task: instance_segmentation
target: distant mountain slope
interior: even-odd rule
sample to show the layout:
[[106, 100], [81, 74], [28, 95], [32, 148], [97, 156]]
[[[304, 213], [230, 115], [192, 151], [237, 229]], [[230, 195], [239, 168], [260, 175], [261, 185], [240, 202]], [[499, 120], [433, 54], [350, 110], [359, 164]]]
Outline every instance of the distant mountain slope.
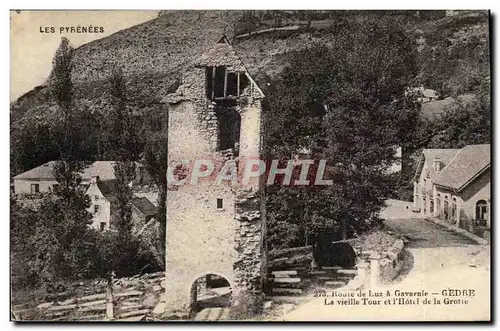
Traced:
[[[161, 13], [158, 18], [116, 33], [105, 38], [78, 47], [75, 52], [73, 76], [76, 90], [75, 97], [80, 107], [93, 111], [105, 112], [107, 104], [104, 85], [113, 65], [121, 66], [128, 82], [128, 91], [131, 99], [129, 105], [137, 111], [146, 112], [150, 109], [158, 107], [159, 100], [176, 87], [184, 69], [221, 37], [225, 33], [231, 38], [235, 36], [235, 31], [245, 14], [240, 11], [174, 11]], [[328, 27], [335, 20], [322, 20], [317, 21], [316, 28], [313, 20], [311, 29], [263, 34], [234, 41], [234, 46], [252, 74], [262, 86], [266, 77], [275, 76], [283, 69], [287, 62], [287, 54], [316, 43], [329, 43], [333, 37]], [[481, 39], [487, 37], [487, 18], [483, 15], [478, 17], [464, 19], [461, 15], [429, 20], [423, 20], [412, 29], [416, 39], [423, 37], [427, 45], [432, 45], [434, 35], [438, 39], [452, 37], [461, 40], [471, 35], [479, 35]], [[11, 104], [11, 119], [13, 124], [22, 119], [25, 114], [38, 114], [42, 116], [52, 103], [47, 86], [40, 86], [27, 93]]]

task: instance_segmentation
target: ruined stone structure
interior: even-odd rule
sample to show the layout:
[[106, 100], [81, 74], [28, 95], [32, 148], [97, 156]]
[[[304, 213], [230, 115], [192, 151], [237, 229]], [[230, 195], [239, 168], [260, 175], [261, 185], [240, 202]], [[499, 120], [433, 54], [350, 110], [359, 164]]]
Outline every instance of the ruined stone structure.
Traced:
[[[201, 178], [195, 186], [189, 183], [171, 186], [167, 195], [166, 280], [164, 307], [169, 311], [187, 311], [192, 304], [194, 294], [192, 288], [197, 278], [210, 274], [222, 275], [232, 287], [231, 303], [235, 311], [252, 312], [260, 308], [262, 296], [262, 285], [265, 272], [265, 251], [264, 247], [265, 219], [263, 204], [263, 187], [258, 179], [244, 186], [226, 180], [219, 184], [213, 180]], [[219, 166], [228, 160], [234, 160], [240, 172], [246, 159], [259, 159], [261, 152], [261, 118], [263, 94], [250, 76], [241, 60], [224, 36], [209, 49], [184, 73], [181, 84], [174, 93], [168, 95], [161, 101], [167, 104], [169, 115], [169, 141], [168, 148], [169, 164], [177, 164], [187, 160], [185, 167], [193, 167], [194, 160], [211, 160]]]

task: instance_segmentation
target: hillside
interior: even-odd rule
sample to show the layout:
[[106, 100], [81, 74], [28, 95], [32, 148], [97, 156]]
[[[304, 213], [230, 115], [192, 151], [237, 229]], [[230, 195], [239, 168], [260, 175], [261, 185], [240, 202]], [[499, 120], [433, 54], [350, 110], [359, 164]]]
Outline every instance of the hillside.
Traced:
[[[276, 77], [286, 65], [288, 55], [297, 50], [316, 44], [330, 44], [347, 19], [362, 20], [365, 15], [391, 15], [405, 24], [409, 32], [413, 33], [421, 51], [419, 62], [423, 82], [440, 91], [443, 98], [452, 94], [449, 87], [462, 73], [454, 69], [454, 64], [460, 64], [459, 69], [467, 70], [476, 66], [484, 66], [483, 60], [468, 64], [469, 59], [488, 57], [488, 16], [486, 12], [467, 12], [445, 18], [443, 13], [422, 13], [417, 15], [413, 12], [333, 12], [317, 11], [311, 14], [299, 11], [264, 13], [258, 12], [258, 21], [249, 28], [244, 24], [255, 21], [255, 17], [248, 19], [249, 12], [235, 11], [174, 11], [160, 13], [158, 18], [116, 33], [110, 36], [78, 47], [75, 52], [73, 75], [77, 105], [83, 111], [106, 113], [107, 103], [105, 83], [114, 64], [122, 68], [128, 82], [129, 106], [138, 114], [148, 114], [155, 110], [161, 110], [160, 100], [175, 89], [184, 70], [225, 33], [233, 40], [233, 45], [258, 83], [265, 88], [270, 79]], [[10, 107], [11, 121], [13, 130], [22, 123], [23, 118], [35, 116], [50, 119], [52, 101], [47, 86], [39, 86], [17, 99]], [[437, 62], [435, 53], [441, 44], [459, 60], [450, 57], [449, 64], [446, 56]], [[258, 33], [242, 38], [234, 38], [237, 34], [268, 29], [267, 33]], [[272, 25], [277, 26], [293, 26], [298, 28], [282, 31], [273, 31]], [[458, 90], [459, 94], [470, 91]], [[460, 53], [463, 48], [466, 52]]]
[[[101, 107], [98, 99], [103, 93], [102, 86], [113, 64], [123, 68], [128, 79], [132, 105], [140, 109], [157, 102], [166, 94], [179, 77], [183, 69], [212, 44], [218, 40], [223, 33], [234, 37], [237, 22], [241, 21], [244, 13], [239, 11], [177, 11], [161, 14], [158, 18], [116, 33], [110, 36], [84, 45], [76, 49], [74, 73], [74, 81], [77, 88], [77, 96], [83, 104], [87, 104], [92, 109]], [[327, 43], [333, 37], [328, 25], [334, 25], [335, 21], [318, 20], [312, 22], [312, 28], [284, 33], [271, 33], [234, 41], [234, 46], [252, 74], [259, 78], [269, 75], [274, 76], [280, 72], [286, 59], [286, 54], [317, 42]], [[488, 34], [488, 25], [487, 16], [480, 14], [452, 16], [430, 21], [423, 21], [412, 30], [416, 36], [424, 38], [425, 42], [432, 46], [442, 38], [449, 38], [464, 44], [476, 37], [481, 38], [481, 42], [487, 44]], [[42, 86], [27, 93], [14, 102], [11, 108], [11, 113], [14, 121], [20, 118], [23, 112], [48, 100], [46, 88]], [[288, 23], [304, 23], [304, 21], [293, 20]]]

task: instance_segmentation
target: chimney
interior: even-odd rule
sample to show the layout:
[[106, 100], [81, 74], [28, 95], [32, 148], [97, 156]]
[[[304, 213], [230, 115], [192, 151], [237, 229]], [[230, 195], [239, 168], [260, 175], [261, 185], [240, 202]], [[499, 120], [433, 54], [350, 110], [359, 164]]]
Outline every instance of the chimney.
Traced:
[[442, 161], [441, 163], [440, 158], [438, 154], [437, 157], [436, 155], [433, 161], [433, 167], [436, 172], [437, 172], [441, 171], [442, 167]]
[[91, 183], [95, 184], [96, 183], [99, 181], [99, 176], [95, 175], [96, 176], [92, 176], [91, 179]]

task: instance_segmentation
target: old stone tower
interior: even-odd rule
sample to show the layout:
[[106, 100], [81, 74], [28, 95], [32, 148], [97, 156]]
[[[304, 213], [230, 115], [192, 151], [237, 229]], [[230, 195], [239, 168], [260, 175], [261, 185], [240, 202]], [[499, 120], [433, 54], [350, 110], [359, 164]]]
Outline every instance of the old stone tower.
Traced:
[[[231, 286], [230, 303], [235, 310], [252, 312], [260, 307], [262, 298], [262, 287], [266, 264], [264, 246], [265, 222], [263, 187], [259, 179], [245, 186], [225, 181], [218, 183], [212, 178], [201, 178], [195, 185], [188, 183], [170, 187], [167, 196], [166, 275], [165, 304], [167, 311], [186, 311], [192, 308], [196, 295], [195, 281], [208, 274], [214, 274], [226, 279]], [[249, 74], [241, 60], [224, 36], [220, 41], [213, 44], [183, 76], [182, 83], [176, 91], [163, 99], [169, 109], [169, 140], [168, 149], [169, 165], [185, 161], [186, 165], [178, 168], [176, 175], [191, 171], [195, 160], [208, 159], [219, 165], [228, 161], [234, 161], [240, 172], [246, 159], [258, 159], [261, 155], [261, 118], [263, 94]]]

